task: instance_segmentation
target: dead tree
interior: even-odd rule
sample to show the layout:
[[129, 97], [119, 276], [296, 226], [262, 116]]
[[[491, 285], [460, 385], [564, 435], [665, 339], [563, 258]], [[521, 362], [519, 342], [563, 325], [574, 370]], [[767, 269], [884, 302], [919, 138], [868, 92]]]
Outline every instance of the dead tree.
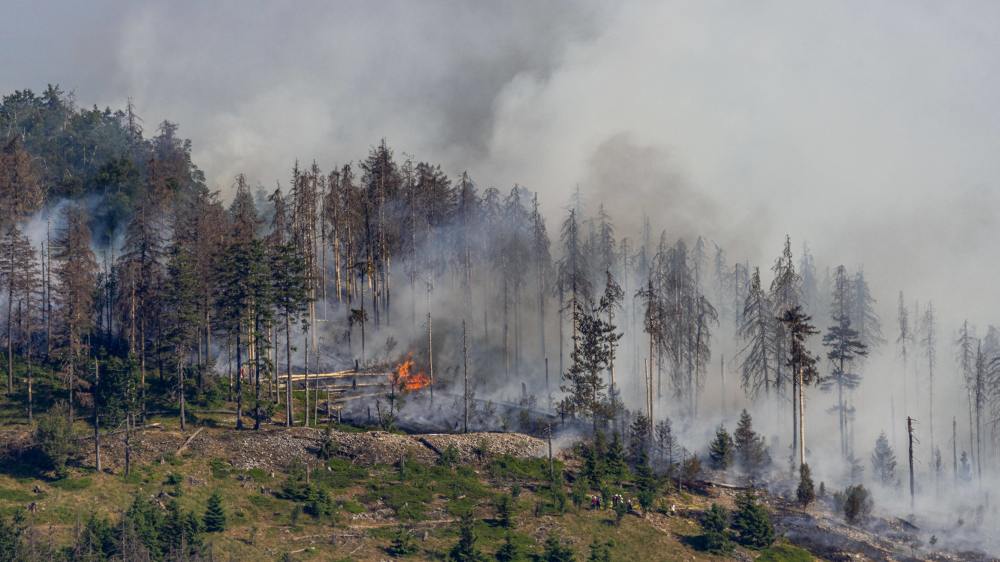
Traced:
[[914, 444], [916, 440], [913, 430], [914, 418], [907, 416], [908, 448], [909, 483], [911, 501], [911, 512], [914, 508], [915, 489], [914, 470]]

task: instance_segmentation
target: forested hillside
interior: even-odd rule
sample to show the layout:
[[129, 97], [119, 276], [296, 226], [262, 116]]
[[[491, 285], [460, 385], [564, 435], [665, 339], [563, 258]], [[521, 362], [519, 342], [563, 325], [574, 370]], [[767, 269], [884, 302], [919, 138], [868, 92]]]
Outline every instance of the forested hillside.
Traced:
[[[500, 189], [475, 179], [475, 170], [446, 170], [377, 141], [366, 155], [331, 155], [328, 162], [289, 162], [287, 179], [267, 187], [240, 173], [229, 185], [209, 186], [174, 122], [147, 128], [130, 103], [123, 109], [80, 108], [56, 85], [39, 94], [24, 89], [4, 97], [0, 106], [0, 320], [5, 391], [0, 411], [11, 466], [54, 484], [82, 470], [116, 474], [137, 497], [128, 515], [105, 513], [136, 525], [188, 525], [176, 504], [162, 513], [142, 496], [161, 474], [140, 444], [147, 432], [168, 429], [191, 437], [206, 426], [272, 433], [301, 427], [421, 432], [520, 431], [548, 440], [549, 465], [536, 459], [529, 475], [489, 480], [491, 487], [530, 486], [537, 517], [602, 496], [625, 514], [668, 512], [687, 483], [704, 492], [707, 479], [752, 489], [733, 502], [735, 518], [706, 500], [693, 501], [689, 521], [700, 520], [704, 533], [685, 548], [725, 555], [735, 547], [751, 558], [773, 544], [773, 532], [754, 542], [769, 513], [752, 490], [767, 491], [805, 510], [819, 497], [824, 508], [862, 527], [876, 504], [884, 516], [908, 517], [921, 526], [912, 548], [989, 549], [997, 545], [984, 531], [997, 523], [997, 508], [981, 492], [995, 482], [1000, 426], [1000, 334], [995, 327], [943, 326], [935, 307], [866, 278], [863, 267], [820, 261], [787, 235], [773, 264], [752, 264], [705, 237], [678, 237], [652, 207], [642, 216], [615, 217], [579, 189], [563, 209], [542, 209], [537, 193], [517, 185]], [[476, 496], [467, 508], [445, 507], [465, 519], [459, 541], [471, 542], [473, 520], [494, 498], [444, 450], [428, 445], [448, 469], [409, 468], [404, 456], [354, 476], [369, 489], [367, 509], [395, 500], [377, 482], [388, 473], [423, 490], [409, 501]], [[275, 497], [302, 502], [323, 528], [336, 503], [310, 484], [309, 468], [298, 467], [282, 493], [260, 492], [256, 514], [265, 519]], [[205, 555], [199, 545], [173, 543], [146, 550], [151, 559]], [[315, 439], [327, 471], [344, 470], [329, 434]], [[68, 559], [98, 560], [127, 550], [104, 545], [83, 556], [77, 531]], [[515, 544], [545, 560], [559, 560], [559, 543]], [[454, 497], [424, 480], [459, 479]], [[392, 548], [418, 552], [407, 529]], [[107, 541], [153, 540], [107, 529]], [[595, 541], [591, 560], [607, 560], [610, 547]], [[428, 557], [446, 557], [443, 541], [421, 551]], [[201, 536], [197, 521], [174, 538]], [[253, 475], [262, 490], [276, 475]], [[357, 505], [354, 490], [338, 506]], [[451, 558], [473, 561], [456, 546]], [[879, 318], [892, 305], [892, 323]], [[566, 461], [556, 473], [551, 457]]]

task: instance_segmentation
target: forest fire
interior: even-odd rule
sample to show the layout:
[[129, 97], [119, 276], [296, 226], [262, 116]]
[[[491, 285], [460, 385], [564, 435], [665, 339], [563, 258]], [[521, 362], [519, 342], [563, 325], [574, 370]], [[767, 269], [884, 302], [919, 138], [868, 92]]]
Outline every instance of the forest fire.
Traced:
[[390, 376], [394, 385], [402, 390], [411, 391], [419, 390], [430, 385], [430, 378], [425, 374], [415, 370], [415, 362], [411, 355], [408, 355], [394, 370]]

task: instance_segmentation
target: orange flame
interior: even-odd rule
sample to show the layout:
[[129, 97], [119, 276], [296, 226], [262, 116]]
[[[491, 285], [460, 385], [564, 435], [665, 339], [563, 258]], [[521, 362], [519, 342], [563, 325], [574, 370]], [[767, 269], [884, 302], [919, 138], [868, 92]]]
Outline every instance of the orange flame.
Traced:
[[398, 365], [391, 376], [393, 384], [402, 390], [413, 391], [429, 386], [430, 382], [430, 378], [425, 374], [421, 372], [415, 372], [414, 367], [415, 363], [411, 355]]

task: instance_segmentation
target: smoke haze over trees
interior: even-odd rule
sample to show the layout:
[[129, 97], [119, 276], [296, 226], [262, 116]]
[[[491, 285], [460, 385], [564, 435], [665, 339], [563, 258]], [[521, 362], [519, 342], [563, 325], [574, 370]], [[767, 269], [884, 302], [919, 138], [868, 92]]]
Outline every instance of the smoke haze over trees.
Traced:
[[[472, 418], [481, 427], [504, 416], [487, 410], [507, 403], [611, 432], [658, 471], [672, 474], [718, 436], [714, 468], [797, 476], [804, 461], [816, 482], [870, 485], [877, 509], [908, 509], [894, 488], [906, 465], [906, 416], [917, 418], [917, 510], [934, 516], [978, 502], [977, 491], [996, 484], [1000, 437], [1000, 310], [994, 287], [999, 270], [990, 245], [998, 230], [997, 141], [994, 26], [1000, 10], [980, 4], [978, 18], [946, 6], [879, 5], [858, 18], [858, 6], [721, 8], [637, 3], [617, 8], [579, 2], [569, 16], [556, 7], [495, 7], [472, 11], [431, 3], [425, 11], [398, 2], [373, 11], [351, 3], [312, 19], [310, 6], [249, 8], [237, 18], [218, 8], [183, 2], [167, 7], [107, 1], [85, 19], [89, 35], [56, 24], [52, 43], [15, 61], [0, 53], [0, 332], [3, 384], [29, 417], [51, 409], [100, 424], [167, 408], [232, 400], [239, 425], [319, 423], [320, 391], [293, 405], [291, 376], [415, 361], [439, 394], [426, 413], [430, 420]], [[380, 423], [391, 428], [408, 401], [392, 392], [373, 407]], [[58, 372], [60, 385], [35, 404], [33, 364]], [[274, 51], [248, 38], [285, 36], [291, 28], [290, 47]], [[43, 16], [46, 9], [23, 3], [8, 21]], [[456, 33], [448, 40], [425, 31], [446, 21]], [[42, 77], [36, 57], [58, 55]], [[88, 56], [87, 76], [72, 68]], [[999, 519], [985, 507], [985, 526]], [[957, 490], [941, 508], [947, 485]]]

